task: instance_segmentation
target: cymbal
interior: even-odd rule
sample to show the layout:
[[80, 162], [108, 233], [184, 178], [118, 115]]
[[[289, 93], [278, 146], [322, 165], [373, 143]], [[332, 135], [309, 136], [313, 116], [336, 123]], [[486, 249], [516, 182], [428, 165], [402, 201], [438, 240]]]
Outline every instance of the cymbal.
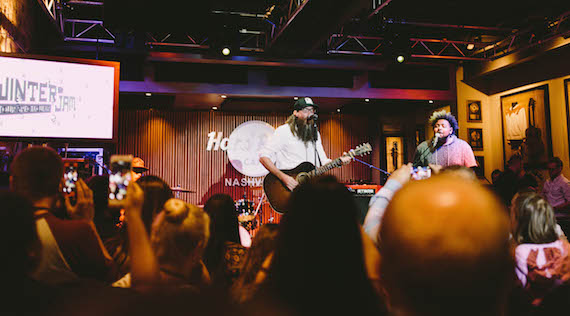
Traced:
[[194, 193], [197, 191], [194, 191], [187, 189], [179, 187], [171, 187], [171, 190], [177, 192]]

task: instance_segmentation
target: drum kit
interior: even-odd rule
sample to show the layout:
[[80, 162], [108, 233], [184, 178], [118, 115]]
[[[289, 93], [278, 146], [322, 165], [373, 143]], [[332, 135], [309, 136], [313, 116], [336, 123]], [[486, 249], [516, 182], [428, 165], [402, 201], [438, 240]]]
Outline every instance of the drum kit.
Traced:
[[175, 191], [175, 196], [176, 198], [180, 198], [180, 193], [194, 193], [197, 191], [193, 191], [188, 189], [183, 188], [179, 185], [175, 187], [171, 187], [171, 189], [174, 193]]
[[[239, 231], [241, 239], [247, 244], [247, 248], [251, 243], [251, 239], [255, 234], [260, 226], [266, 222], [273, 222], [274, 218], [273, 215], [267, 219], [263, 216], [262, 206], [264, 198], [264, 194], [260, 197], [258, 203], [247, 198], [247, 194], [244, 192], [243, 198], [235, 201], [235, 205], [239, 224]], [[171, 190], [175, 193], [175, 197], [179, 198], [181, 193], [194, 193], [197, 192], [183, 188], [179, 185], [175, 187], [171, 187]]]
[[244, 194], [243, 198], [235, 201], [236, 210], [239, 224], [242, 227], [248, 232], [249, 236], [254, 236], [258, 228], [263, 224], [261, 215], [262, 209], [263, 196], [259, 198], [257, 205], [254, 200], [249, 200], [246, 194]]

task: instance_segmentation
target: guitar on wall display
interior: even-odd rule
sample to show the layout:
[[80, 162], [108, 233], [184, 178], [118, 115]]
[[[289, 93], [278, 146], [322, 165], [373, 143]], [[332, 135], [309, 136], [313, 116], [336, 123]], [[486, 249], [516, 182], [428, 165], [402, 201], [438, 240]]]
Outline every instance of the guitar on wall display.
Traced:
[[[282, 214], [286, 212], [287, 205], [291, 192], [283, 182], [276, 176], [270, 173], [265, 176], [263, 183], [264, 192], [271, 206], [277, 213]], [[322, 166], [317, 168], [310, 162], [304, 162], [292, 169], [288, 170], [280, 170], [284, 173], [296, 179], [299, 184], [305, 182], [311, 178], [322, 174], [334, 168], [343, 166], [340, 157]], [[357, 156], [362, 156], [372, 151], [370, 143], [364, 143], [353, 149], [349, 150], [346, 156], [353, 158]]]

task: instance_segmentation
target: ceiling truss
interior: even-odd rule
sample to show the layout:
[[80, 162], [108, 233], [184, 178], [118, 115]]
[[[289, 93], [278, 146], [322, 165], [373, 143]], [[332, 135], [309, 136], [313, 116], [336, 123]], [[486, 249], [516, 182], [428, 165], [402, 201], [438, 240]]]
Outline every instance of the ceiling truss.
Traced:
[[[561, 36], [567, 38], [570, 34], [570, 10], [555, 19], [547, 22], [542, 26], [534, 26], [521, 30], [511, 30], [502, 28], [478, 26], [437, 24], [385, 19], [383, 23], [404, 24], [413, 25], [417, 27], [446, 28], [498, 32], [509, 35], [503, 36], [498, 40], [483, 42], [478, 38], [456, 40], [447, 38], [424, 38], [420, 36], [409, 39], [407, 47], [411, 57], [417, 58], [451, 60], [482, 61], [493, 60], [546, 42]], [[38, 0], [49, 14], [60, 27], [65, 41], [95, 43], [116, 45], [118, 36], [104, 26], [102, 18], [66, 18], [61, 6], [104, 6], [103, 1], [71, 0], [66, 1], [56, 0]], [[264, 30], [254, 30], [243, 28], [239, 30], [240, 51], [245, 52], [263, 53], [280, 28], [289, 23], [306, 2], [301, 0], [290, 0], [285, 14], [280, 17], [271, 15], [272, 8], [265, 14], [252, 14], [241, 12], [214, 11], [213, 13], [238, 15], [267, 21], [270, 26]], [[330, 35], [326, 47], [326, 54], [375, 56], [382, 55], [387, 45], [384, 36], [367, 36], [359, 34], [346, 34], [342, 32]], [[206, 50], [211, 48], [211, 40], [207, 36], [185, 33], [177, 34], [175, 29], [172, 33], [166, 34], [145, 33], [145, 42], [147, 49], [164, 49], [173, 48], [195, 50]], [[369, 18], [377, 14], [393, 0], [387, 0], [380, 4], [370, 13]]]
[[[487, 60], [486, 58], [474, 57], [469, 57], [470, 53], [466, 46], [472, 42], [441, 39], [432, 39], [410, 38], [407, 47], [401, 47], [402, 51], [409, 51], [411, 57], [418, 58], [444, 59], [453, 60], [474, 60], [483, 61]], [[347, 35], [339, 34], [332, 34], [328, 41], [328, 45], [327, 54], [334, 54], [359, 55], [378, 56], [383, 55], [385, 43], [385, 38], [381, 37]], [[486, 44], [478, 43], [479, 46]]]

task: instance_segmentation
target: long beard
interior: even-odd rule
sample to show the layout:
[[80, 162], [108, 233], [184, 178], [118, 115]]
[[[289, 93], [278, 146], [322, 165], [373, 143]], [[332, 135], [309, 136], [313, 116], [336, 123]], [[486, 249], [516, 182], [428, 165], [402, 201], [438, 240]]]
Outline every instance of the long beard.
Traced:
[[287, 123], [290, 127], [293, 134], [300, 139], [305, 143], [317, 140], [317, 130], [313, 123], [308, 124], [306, 120], [300, 119], [293, 115], [288, 118]]

